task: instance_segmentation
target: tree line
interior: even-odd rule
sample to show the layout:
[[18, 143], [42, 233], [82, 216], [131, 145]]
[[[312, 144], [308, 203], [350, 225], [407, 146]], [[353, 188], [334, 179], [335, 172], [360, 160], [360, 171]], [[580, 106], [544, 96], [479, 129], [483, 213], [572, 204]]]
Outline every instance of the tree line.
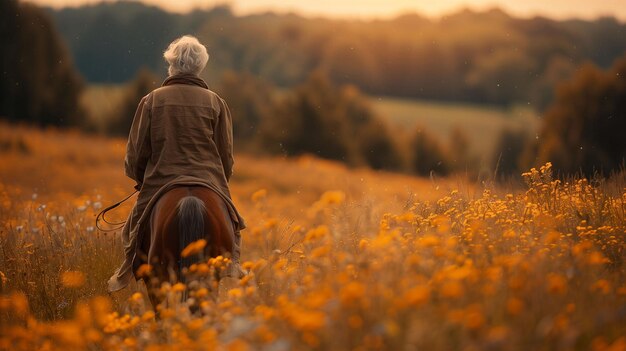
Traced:
[[[479, 175], [479, 160], [468, 153], [469, 144], [467, 135], [460, 129], [453, 129], [448, 141], [437, 139], [425, 125], [406, 130], [392, 126], [375, 113], [366, 96], [354, 85], [336, 85], [321, 71], [315, 71], [302, 83], [290, 90], [283, 90], [251, 74], [227, 71], [213, 88], [228, 102], [233, 116], [235, 140], [238, 150], [250, 152], [291, 156], [310, 154], [343, 162], [349, 165], [403, 172], [426, 176], [460, 173]], [[626, 127], [626, 54], [606, 70], [590, 64], [580, 67], [574, 77], [559, 84], [556, 90], [556, 98], [545, 113], [540, 133], [535, 137], [520, 132], [504, 129], [498, 137], [499, 141], [488, 165], [493, 172], [486, 177], [506, 178], [519, 176], [523, 170], [549, 162], [562, 174], [576, 173], [589, 176], [599, 173], [606, 175], [624, 169], [626, 158], [626, 139], [622, 135]], [[129, 93], [111, 118], [109, 133], [126, 136], [139, 99], [157, 86], [159, 79], [152, 73], [142, 70], [128, 87]]]
[[[473, 161], [467, 153], [467, 138], [460, 129], [454, 132], [447, 146], [435, 138], [424, 127], [402, 132], [386, 124], [375, 114], [363, 92], [368, 92], [356, 83], [337, 82], [337, 76], [324, 67], [310, 70], [304, 78], [293, 81], [294, 85], [287, 89], [253, 70], [224, 70], [214, 88], [230, 103], [234, 115], [238, 145], [270, 153], [281, 153], [289, 156], [309, 153], [353, 165], [407, 172], [422, 175], [445, 174], [463, 169]], [[555, 99], [545, 114], [542, 132], [535, 139], [507, 131], [502, 134], [499, 149], [493, 160], [503, 174], [514, 174], [533, 165], [551, 160], [563, 173], [579, 172], [590, 175], [596, 172], [606, 173], [623, 169], [626, 145], [621, 134], [626, 126], [626, 56], [622, 55], [607, 68], [591, 63], [576, 66], [574, 76], [557, 86]], [[33, 123], [42, 126], [48, 125], [89, 127], [79, 101], [84, 84], [50, 16], [33, 5], [12, 0], [0, 1], [0, 44], [3, 50], [0, 56], [0, 117], [9, 121]], [[107, 133], [126, 135], [138, 100], [162, 80], [146, 70], [140, 72], [127, 89], [125, 97], [108, 121]], [[229, 50], [212, 52], [214, 61], [226, 60]], [[301, 33], [296, 30], [284, 35], [299, 43]], [[375, 71], [382, 76], [389, 75], [403, 82], [393, 71]], [[293, 73], [297, 65], [291, 66], [285, 60], [283, 71]], [[302, 21], [298, 16], [266, 16]], [[249, 64], [257, 63], [260, 70], [264, 61], [250, 59]], [[104, 64], [102, 58], [93, 58], [93, 65]], [[228, 38], [231, 44], [248, 37]], [[213, 14], [218, 18], [228, 15], [228, 10], [220, 14]], [[248, 16], [246, 20], [259, 19], [264, 16]], [[586, 22], [571, 22], [584, 27]], [[338, 58], [337, 63], [352, 63]], [[258, 58], [268, 56], [259, 52]]]
[[[274, 85], [251, 74], [226, 71], [212, 89], [226, 100], [233, 117], [235, 143], [237, 150], [250, 153], [292, 156], [311, 154], [318, 157], [340, 161], [351, 166], [366, 166], [372, 168], [426, 175], [433, 173], [445, 175], [453, 170], [442, 144], [422, 127], [409, 132], [395, 128], [376, 115], [367, 98], [353, 85], [336, 85], [321, 71], [313, 71], [304, 82], [289, 90], [282, 90]], [[158, 86], [159, 77], [147, 70], [141, 70], [126, 88], [126, 95], [107, 118], [109, 122], [104, 128], [107, 133], [124, 137], [128, 134], [139, 100]]]
[[82, 78], [75, 69], [70, 55], [62, 39], [57, 33], [56, 27], [50, 16], [33, 5], [13, 0], [2, 0], [0, 4], [0, 73], [0, 117], [13, 121], [26, 121], [40, 125], [57, 125], [64, 126], [77, 124], [82, 114], [78, 102], [83, 86]]
[[559, 81], [570, 76], [580, 64], [588, 61], [607, 69], [626, 49], [626, 25], [609, 16], [592, 21], [574, 20], [560, 21], [539, 17], [526, 19], [513, 17], [498, 9], [481, 12], [463, 10], [438, 19], [431, 19], [413, 13], [386, 20], [357, 21], [334, 19], [306, 18], [291, 14], [283, 15], [268, 13], [236, 17], [227, 6], [182, 15], [167, 13], [157, 8], [129, 2], [118, 2], [78, 8], [50, 11], [70, 49], [82, 74], [91, 82], [123, 82], [131, 79], [142, 65], [157, 72], [164, 70], [160, 52], [174, 37], [194, 32], [208, 47], [212, 55], [208, 75], [215, 79], [228, 70], [250, 73], [283, 88], [288, 88], [304, 82], [312, 71], [324, 71], [334, 84], [354, 84], [367, 94], [506, 105], [517, 103], [531, 104], [540, 111], [552, 100], [553, 87]]

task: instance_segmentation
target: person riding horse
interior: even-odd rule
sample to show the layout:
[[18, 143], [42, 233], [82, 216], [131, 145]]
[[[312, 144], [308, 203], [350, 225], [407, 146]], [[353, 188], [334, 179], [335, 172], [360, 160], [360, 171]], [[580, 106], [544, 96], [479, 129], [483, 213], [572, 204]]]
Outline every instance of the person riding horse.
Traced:
[[168, 77], [160, 87], [142, 98], [139, 104], [130, 130], [125, 161], [125, 174], [137, 183], [135, 189], [139, 191], [138, 198], [122, 230], [122, 239], [126, 258], [108, 282], [108, 288], [111, 292], [120, 290], [127, 286], [137, 270], [144, 263], [148, 263], [145, 245], [150, 239], [150, 218], [152, 210], [159, 198], [172, 189], [183, 186], [198, 186], [210, 189], [220, 201], [221, 214], [233, 225], [228, 231], [232, 236], [231, 269], [229, 275], [240, 278], [242, 274], [239, 264], [241, 240], [240, 231], [245, 228], [244, 221], [233, 204], [228, 184], [233, 171], [233, 140], [232, 119], [226, 102], [209, 88], [199, 74], [205, 67], [209, 58], [206, 48], [193, 36], [184, 36], [172, 42], [164, 53], [164, 58], [169, 63]]

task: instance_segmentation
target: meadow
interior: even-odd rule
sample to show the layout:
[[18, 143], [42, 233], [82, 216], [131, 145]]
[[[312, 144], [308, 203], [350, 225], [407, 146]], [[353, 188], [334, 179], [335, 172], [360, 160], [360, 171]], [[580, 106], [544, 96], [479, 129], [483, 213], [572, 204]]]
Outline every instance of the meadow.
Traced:
[[[455, 129], [460, 131], [467, 137], [469, 144], [468, 152], [472, 155], [482, 155], [482, 161], [488, 163], [493, 155], [498, 140], [497, 136], [504, 130], [526, 133], [529, 138], [539, 135], [541, 121], [536, 112], [529, 106], [517, 105], [505, 108], [489, 105], [430, 101], [382, 96], [368, 96], [367, 98], [375, 114], [383, 119], [394, 130], [407, 130], [411, 132], [419, 128], [424, 128], [445, 145], [449, 143]], [[90, 84], [81, 97], [81, 103], [96, 130], [104, 131], [111, 115], [115, 115], [117, 107], [126, 94], [125, 85]], [[279, 97], [285, 94], [285, 90], [278, 89], [276, 93]]]
[[[526, 172], [519, 187], [503, 188], [491, 183], [475, 184], [462, 178], [425, 178], [353, 168], [307, 156], [290, 159], [238, 154], [231, 186], [234, 201], [249, 224], [242, 234], [245, 279], [214, 281], [211, 273], [224, 267], [225, 258], [208, 259], [189, 270], [201, 281], [189, 284], [191, 301], [201, 312], [194, 314], [176, 300], [185, 286], [165, 283], [161, 289], [171, 303], [160, 307], [161, 319], [156, 320], [141, 284], [135, 284], [121, 293], [107, 294], [104, 284], [122, 258], [118, 233], [104, 233], [95, 229], [95, 213], [132, 191], [132, 183], [122, 175], [125, 141], [52, 129], [43, 131], [1, 124], [0, 133], [0, 350], [390, 350], [626, 350], [626, 181], [622, 175], [607, 179], [554, 179], [550, 164]], [[129, 208], [128, 204], [112, 214], [113, 219], [123, 220]]]
[[498, 135], [504, 130], [526, 133], [530, 137], [536, 137], [540, 131], [540, 120], [535, 111], [529, 106], [517, 105], [505, 108], [494, 106], [462, 103], [427, 101], [389, 97], [373, 97], [369, 99], [376, 113], [396, 127], [406, 129], [424, 128], [442, 141], [450, 141], [453, 130], [458, 129], [466, 135], [470, 144], [470, 154], [491, 156], [494, 152], [498, 139], [493, 137]]

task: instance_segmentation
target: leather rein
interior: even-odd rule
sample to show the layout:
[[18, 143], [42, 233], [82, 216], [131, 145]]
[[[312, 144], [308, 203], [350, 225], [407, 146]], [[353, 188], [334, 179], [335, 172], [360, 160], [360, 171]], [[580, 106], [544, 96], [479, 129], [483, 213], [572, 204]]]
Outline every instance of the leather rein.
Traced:
[[[136, 189], [135, 191], [122, 200], [112, 205], [105, 208], [97, 215], [96, 220], [96, 226], [98, 230], [105, 232], [110, 232], [115, 231], [121, 229], [125, 225], [126, 221], [116, 222], [111, 222], [106, 219], [106, 213], [116, 208], [126, 201], [131, 197], [138, 192]], [[100, 219], [108, 225], [113, 226], [117, 227], [105, 229], [100, 226]]]

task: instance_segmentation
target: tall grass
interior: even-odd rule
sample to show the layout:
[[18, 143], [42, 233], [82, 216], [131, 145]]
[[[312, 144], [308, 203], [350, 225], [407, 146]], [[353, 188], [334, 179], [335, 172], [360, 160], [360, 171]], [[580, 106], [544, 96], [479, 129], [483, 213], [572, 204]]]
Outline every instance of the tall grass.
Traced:
[[[112, 174], [97, 195], [85, 195], [77, 185], [65, 185], [77, 192], [63, 195], [64, 185], [32, 197], [27, 176], [23, 183], [5, 183], [27, 168], [0, 169], [0, 192], [2, 296], [0, 300], [0, 349], [231, 349], [240, 350], [337, 349], [598, 350], [619, 349], [626, 344], [626, 283], [625, 276], [626, 190], [622, 178], [607, 186], [582, 179], [555, 181], [549, 164], [524, 174], [527, 186], [507, 192], [501, 189], [485, 189], [447, 179], [438, 182], [364, 170], [349, 170], [338, 164], [305, 157], [296, 160], [240, 158], [232, 185], [235, 201], [247, 219], [249, 228], [243, 232], [243, 268], [249, 273], [245, 279], [216, 282], [210, 273], [225, 266], [222, 257], [193, 266], [190, 273], [202, 279], [188, 285], [192, 298], [188, 303], [200, 307], [196, 315], [175, 301], [186, 287], [175, 283], [162, 285], [161, 292], [169, 301], [159, 308], [161, 318], [156, 320], [142, 289], [135, 285], [126, 294], [107, 296], [103, 283], [119, 261], [121, 250], [116, 237], [93, 231], [93, 215], [103, 200], [119, 196], [109, 193], [115, 184], [124, 184], [121, 172]], [[38, 139], [43, 146], [61, 136], [70, 149], [90, 141], [81, 136], [21, 130], [25, 140]], [[103, 150], [115, 147], [117, 140], [100, 140]], [[94, 168], [101, 171], [112, 166], [102, 162]], [[21, 156], [24, 160], [39, 157], [34, 154]]]

